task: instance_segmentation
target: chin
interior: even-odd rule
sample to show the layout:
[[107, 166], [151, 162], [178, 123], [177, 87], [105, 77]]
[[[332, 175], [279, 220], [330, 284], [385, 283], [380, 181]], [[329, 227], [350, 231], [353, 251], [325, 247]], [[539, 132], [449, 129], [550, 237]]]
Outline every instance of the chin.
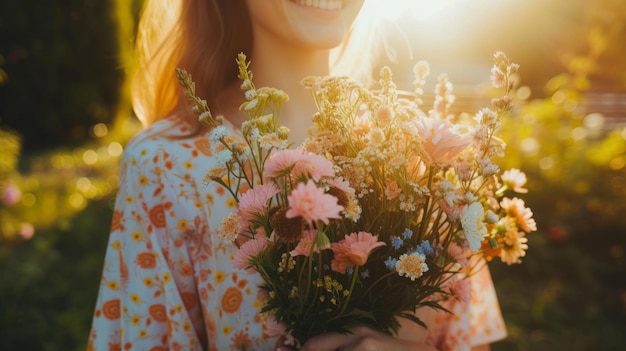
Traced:
[[247, 0], [252, 20], [259, 32], [271, 36], [279, 37], [297, 45], [308, 45], [314, 48], [330, 49], [341, 44], [353, 23], [361, 8], [364, 0]]
[[292, 18], [291, 22], [295, 29], [306, 44], [316, 47], [327, 49], [333, 48], [342, 43], [360, 10], [364, 0], [287, 0], [289, 3], [287, 7]]

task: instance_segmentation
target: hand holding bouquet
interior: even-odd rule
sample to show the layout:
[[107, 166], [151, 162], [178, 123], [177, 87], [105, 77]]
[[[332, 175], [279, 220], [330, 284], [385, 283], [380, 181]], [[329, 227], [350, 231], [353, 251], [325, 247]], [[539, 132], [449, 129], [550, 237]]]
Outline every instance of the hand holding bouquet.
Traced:
[[389, 67], [381, 70], [379, 91], [372, 91], [345, 77], [306, 78], [302, 83], [310, 90], [319, 110], [313, 117], [314, 129], [304, 144], [291, 148], [288, 129], [279, 124], [280, 107], [288, 98], [283, 91], [267, 87], [255, 88], [245, 55], [240, 54], [237, 61], [246, 101], [240, 106], [250, 117], [241, 127], [241, 135], [235, 135], [222, 124], [222, 118], [212, 116], [206, 103], [195, 95], [193, 80], [184, 70], [178, 70], [178, 77], [202, 122], [211, 127], [210, 140], [219, 145], [218, 166], [207, 173], [206, 181], [216, 181], [227, 189], [238, 205], [238, 210], [223, 220], [219, 235], [240, 246], [233, 263], [239, 268], [252, 270], [261, 274], [265, 296], [262, 309], [268, 323], [280, 327], [283, 334], [298, 345], [315, 335], [328, 332], [350, 332], [350, 328], [362, 325], [391, 334], [398, 331], [400, 317], [425, 325], [413, 312], [424, 306], [441, 309], [440, 300], [448, 298], [467, 299], [465, 278], [478, 268], [473, 256], [491, 258], [497, 256], [509, 264], [518, 262], [527, 248], [525, 234], [537, 230], [531, 212], [520, 199], [503, 197], [506, 189], [524, 193], [525, 176], [515, 169], [498, 176], [500, 169], [491, 159], [504, 153], [504, 143], [494, 135], [503, 117], [512, 107], [511, 91], [517, 67], [503, 53], [497, 53], [491, 79], [494, 87], [503, 89], [503, 96], [493, 99], [492, 108], [484, 108], [472, 118], [449, 115], [449, 109], [454, 99], [451, 86], [445, 75], [439, 77], [433, 109], [422, 111], [422, 87], [430, 69], [424, 61], [415, 66], [415, 90], [411, 99], [399, 97]]

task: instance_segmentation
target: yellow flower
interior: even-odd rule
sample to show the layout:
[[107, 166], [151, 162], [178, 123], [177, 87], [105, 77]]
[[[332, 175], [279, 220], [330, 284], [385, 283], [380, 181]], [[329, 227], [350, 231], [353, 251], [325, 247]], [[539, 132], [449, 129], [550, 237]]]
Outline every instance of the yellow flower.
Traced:
[[110, 280], [107, 284], [108, 288], [112, 290], [118, 290], [120, 287], [117, 281], [115, 280]]
[[185, 161], [184, 163], [183, 161], [183, 165], [186, 169], [190, 170], [193, 169], [193, 163], [190, 161]]
[[128, 204], [132, 204], [134, 200], [132, 196], [131, 195], [127, 195], [129, 196], [126, 196], [126, 201]]
[[139, 324], [141, 321], [141, 317], [138, 315], [133, 315], [131, 319], [131, 323], [134, 325], [139, 325]]
[[130, 294], [130, 298], [133, 303], [140, 303], [141, 301], [141, 297], [137, 294]]
[[232, 330], [232, 327], [228, 325], [224, 325], [222, 329], [223, 334], [226, 335], [230, 334]]
[[214, 276], [214, 280], [216, 284], [222, 283], [224, 280], [226, 276], [224, 272], [222, 271], [217, 271]]
[[163, 279], [164, 283], [169, 283], [171, 281], [171, 277], [170, 273], [166, 272], [164, 273], [163, 274]]
[[148, 334], [146, 330], [145, 329], [141, 329], [139, 332], [139, 336], [140, 338], [144, 338], [148, 336]]
[[151, 277], [147, 277], [143, 279], [143, 282], [146, 287], [150, 288], [154, 286], [154, 282], [152, 278]]
[[139, 177], [139, 181], [140, 185], [144, 186], [149, 184], [149, 180], [147, 176], [143, 175], [142, 175]]
[[188, 222], [188, 220], [186, 219], [180, 219], [178, 223], [177, 227], [179, 230], [183, 230], [186, 229]]
[[131, 235], [132, 239], [136, 241], [141, 241], [143, 236], [142, 235], [140, 232], [136, 231], [135, 231], [131, 233]]
[[237, 201], [235, 199], [229, 198], [226, 203], [226, 206], [229, 208], [236, 208], [238, 205]]

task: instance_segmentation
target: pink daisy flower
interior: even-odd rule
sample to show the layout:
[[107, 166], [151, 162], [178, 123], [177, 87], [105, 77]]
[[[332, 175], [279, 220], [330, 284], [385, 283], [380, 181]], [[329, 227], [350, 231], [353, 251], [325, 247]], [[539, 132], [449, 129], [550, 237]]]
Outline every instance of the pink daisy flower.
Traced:
[[330, 219], [337, 218], [341, 218], [340, 212], [344, 209], [338, 203], [337, 198], [324, 192], [324, 189], [318, 187], [311, 179], [306, 183], [300, 183], [292, 191], [288, 197], [289, 208], [286, 214], [286, 218], [302, 217], [312, 227], [313, 222], [321, 221], [328, 225]]
[[239, 224], [241, 228], [249, 228], [249, 222], [254, 219], [256, 215], [264, 213], [267, 208], [269, 200], [280, 191], [274, 183], [265, 183], [267, 184], [258, 185], [245, 192], [241, 197], [238, 206]]
[[334, 177], [333, 163], [322, 156], [310, 153], [305, 154], [302, 154], [301, 158], [293, 168], [292, 175], [297, 178], [303, 175], [308, 176], [317, 182], [324, 177]]
[[507, 214], [514, 218], [516, 222], [520, 227], [524, 231], [528, 233], [532, 232], [537, 230], [536, 221], [532, 218], [533, 214], [530, 208], [525, 207], [525, 203], [522, 199], [516, 198], [511, 199], [507, 198], [503, 198], [500, 203], [501, 207], [505, 210]]
[[344, 274], [345, 274], [347, 268], [357, 265], [362, 265], [366, 263], [370, 254], [375, 248], [386, 245], [384, 242], [378, 241], [378, 237], [374, 236], [370, 233], [362, 231], [358, 233], [353, 233], [345, 236], [345, 239], [337, 243], [331, 243], [331, 249], [335, 255], [331, 263], [331, 270]]
[[341, 190], [346, 193], [353, 195], [355, 194], [355, 189], [351, 187], [349, 182], [344, 180], [342, 176], [337, 178], [333, 178], [326, 180], [326, 183], [330, 186], [338, 189]]
[[422, 118], [415, 122], [418, 131], [423, 140], [421, 145], [425, 153], [429, 155], [432, 162], [439, 164], [447, 164], [453, 161], [453, 159], [471, 143], [472, 137], [469, 133], [465, 134], [460, 133], [452, 122], [440, 118], [431, 117], [427, 118]]
[[267, 161], [264, 168], [263, 173], [264, 179], [271, 179], [275, 178], [289, 174], [298, 161], [300, 161], [303, 155], [302, 150], [298, 149], [286, 149], [274, 153]]
[[254, 269], [249, 266], [251, 266], [250, 262], [252, 258], [259, 254], [264, 248], [268, 238], [264, 236], [258, 236], [243, 244], [238, 251], [234, 254], [233, 267], [240, 269], [245, 270], [251, 273], [255, 273]]

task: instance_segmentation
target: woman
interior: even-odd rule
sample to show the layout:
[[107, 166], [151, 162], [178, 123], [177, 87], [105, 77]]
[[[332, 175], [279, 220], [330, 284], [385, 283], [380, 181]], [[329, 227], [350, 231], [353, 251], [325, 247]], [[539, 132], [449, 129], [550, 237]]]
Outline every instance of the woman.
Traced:
[[[137, 69], [135, 73], [133, 93], [135, 111], [147, 128], [131, 141], [125, 151], [108, 249], [89, 342], [89, 350], [118, 349], [157, 350], [271, 350], [284, 347], [261, 320], [258, 310], [257, 276], [232, 268], [233, 243], [222, 242], [213, 232], [220, 221], [235, 205], [218, 185], [201, 186], [205, 172], [214, 166], [213, 151], [203, 130], [180, 93], [174, 72], [177, 67], [185, 68], [196, 81], [198, 95], [207, 99], [214, 115], [223, 114], [232, 129], [247, 117], [237, 109], [243, 100], [234, 60], [238, 52], [248, 53], [256, 85], [277, 87], [287, 92], [291, 100], [283, 106], [281, 123], [291, 129], [291, 141], [302, 141], [315, 107], [310, 95], [300, 84], [301, 77], [331, 74], [330, 68], [348, 68], [343, 72], [358, 77], [371, 71], [368, 50], [356, 45], [362, 33], [354, 22], [365, 0], [146, 0], [137, 38]], [[442, 315], [425, 316], [432, 329], [430, 334], [416, 325], [408, 324], [399, 335], [393, 337], [365, 328], [356, 328], [351, 335], [328, 334], [313, 338], [303, 346], [304, 350], [347, 350], [370, 349], [407, 350], [469, 349], [469, 345], [486, 344], [505, 335], [489, 276], [480, 286], [490, 298], [479, 304], [485, 313], [480, 319], [493, 329], [488, 335], [470, 330], [470, 319], [475, 321], [467, 304], [456, 304], [459, 314], [452, 319]]]

